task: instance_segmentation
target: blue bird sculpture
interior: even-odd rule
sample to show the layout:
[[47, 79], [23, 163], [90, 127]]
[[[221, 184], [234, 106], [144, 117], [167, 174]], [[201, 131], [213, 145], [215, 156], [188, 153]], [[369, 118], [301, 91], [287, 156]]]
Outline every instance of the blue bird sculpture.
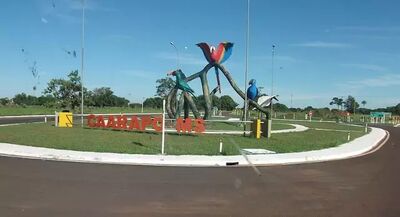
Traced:
[[259, 92], [257, 87], [256, 86], [256, 81], [255, 79], [251, 79], [249, 82], [249, 86], [250, 85], [247, 90], [247, 95], [248, 99], [255, 100], [258, 95], [258, 91]]

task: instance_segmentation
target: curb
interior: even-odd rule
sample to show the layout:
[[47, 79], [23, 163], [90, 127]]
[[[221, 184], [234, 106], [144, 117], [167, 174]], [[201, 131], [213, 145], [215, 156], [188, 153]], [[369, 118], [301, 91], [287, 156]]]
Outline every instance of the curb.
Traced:
[[303, 152], [259, 155], [247, 155], [247, 159], [241, 155], [229, 156], [182, 155], [155, 155], [106, 153], [63, 150], [19, 145], [3, 143], [0, 143], [0, 156], [16, 157], [34, 159], [90, 163], [114, 164], [135, 165], [170, 166], [214, 167], [218, 167], [230, 165], [246, 166], [253, 165], [261, 165], [265, 166], [278, 165], [307, 163], [337, 160], [360, 156], [366, 153], [371, 153], [379, 149], [383, 141], [389, 137], [388, 132], [382, 129], [371, 127], [371, 132], [348, 143], [336, 147], [320, 150]]

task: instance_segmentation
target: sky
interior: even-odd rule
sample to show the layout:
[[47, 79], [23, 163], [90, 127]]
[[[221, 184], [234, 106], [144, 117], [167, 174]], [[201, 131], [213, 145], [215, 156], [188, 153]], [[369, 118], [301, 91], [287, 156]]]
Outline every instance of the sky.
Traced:
[[[332, 98], [353, 95], [358, 101], [367, 100], [367, 108], [392, 106], [400, 103], [400, 12], [400, 2], [395, 0], [334, 0], [250, 0], [250, 17], [248, 77], [256, 80], [263, 93], [271, 94], [273, 77], [273, 93], [279, 95], [280, 102], [292, 107], [328, 107]], [[125, 97], [132, 102], [141, 102], [143, 98], [155, 96], [156, 79], [165, 77], [168, 72], [179, 67], [188, 76], [201, 70], [207, 63], [196, 43], [205, 42], [214, 45], [224, 41], [234, 42], [233, 54], [224, 64], [242, 90], [245, 86], [246, 56], [247, 0], [85, 0], [85, 23], [83, 84], [89, 89], [100, 87], [111, 87], [116, 95]], [[10, 1], [0, 0], [0, 97], [11, 97], [20, 92], [40, 96], [51, 78], [66, 78], [68, 73], [81, 68], [82, 10], [81, 0], [48, 0]], [[244, 103], [230, 86], [226, 79], [222, 77], [222, 95], [229, 95], [240, 104]], [[197, 94], [201, 93], [200, 80], [193, 80], [189, 84]], [[211, 71], [208, 76], [211, 89], [216, 86], [215, 72]], [[272, 45], [275, 45], [275, 54], [272, 60]], [[170, 42], [176, 44], [177, 52]], [[34, 77], [32, 68], [36, 69]]]

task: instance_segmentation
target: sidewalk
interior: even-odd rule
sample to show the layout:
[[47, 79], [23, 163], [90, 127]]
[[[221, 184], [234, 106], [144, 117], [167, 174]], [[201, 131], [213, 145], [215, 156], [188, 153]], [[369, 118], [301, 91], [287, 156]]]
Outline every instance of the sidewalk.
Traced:
[[144, 165], [165, 166], [195, 166], [202, 167], [225, 166], [229, 163], [237, 164], [240, 166], [247, 166], [250, 162], [255, 165], [272, 165], [291, 164], [315, 162], [343, 159], [360, 155], [369, 151], [375, 147], [383, 141], [387, 134], [385, 130], [372, 127], [370, 133], [364, 136], [358, 138], [348, 143], [335, 147], [321, 150], [293, 153], [276, 154], [254, 155], [247, 155], [248, 161], [242, 155], [230, 156], [215, 156], [193, 155], [154, 155], [105, 153], [63, 150], [17, 145], [4, 143], [0, 143], [0, 155], [25, 158], [62, 161], [113, 164]]

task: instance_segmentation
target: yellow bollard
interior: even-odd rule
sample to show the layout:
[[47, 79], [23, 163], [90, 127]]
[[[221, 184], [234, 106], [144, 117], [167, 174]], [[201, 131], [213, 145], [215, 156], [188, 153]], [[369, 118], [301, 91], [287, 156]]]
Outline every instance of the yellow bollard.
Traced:
[[64, 127], [71, 128], [73, 125], [73, 114], [70, 112], [60, 112], [59, 115], [58, 122], [59, 120], [58, 125], [58, 127]]
[[261, 121], [260, 119], [256, 119], [255, 121], [254, 119], [252, 126], [253, 136], [258, 139], [262, 138], [261, 137]]

